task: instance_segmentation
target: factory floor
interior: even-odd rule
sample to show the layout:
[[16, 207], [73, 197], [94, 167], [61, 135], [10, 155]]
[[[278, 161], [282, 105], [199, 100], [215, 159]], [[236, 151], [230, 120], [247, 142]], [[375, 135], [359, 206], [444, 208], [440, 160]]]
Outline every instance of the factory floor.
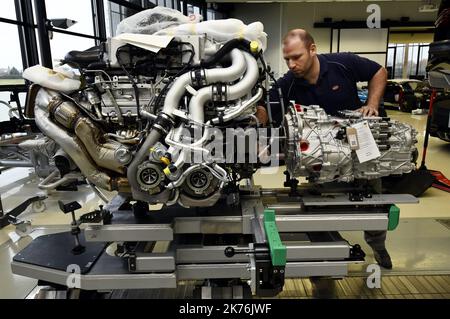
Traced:
[[[353, 244], [358, 242], [367, 254], [365, 263], [350, 266], [348, 279], [336, 281], [312, 281], [308, 279], [286, 280], [285, 291], [278, 297], [289, 298], [313, 298], [317, 297], [338, 298], [450, 298], [450, 193], [430, 187], [421, 197], [419, 204], [398, 205], [401, 209], [399, 226], [396, 230], [388, 233], [387, 246], [392, 258], [394, 266], [393, 270], [383, 270], [382, 288], [367, 292], [364, 282], [368, 274], [366, 270], [368, 265], [374, 263], [373, 254], [364, 241], [362, 232], [342, 232], [343, 237]], [[27, 237], [20, 238], [11, 225], [0, 230], [0, 298], [24, 298], [35, 296], [37, 280], [12, 274], [9, 265], [13, 256], [26, 246], [34, 238], [44, 233], [66, 231], [70, 222], [70, 216], [62, 214], [57, 205], [58, 200], [77, 200], [82, 206], [77, 215], [88, 212], [98, 207], [102, 202], [86, 185], [79, 186], [79, 192], [55, 192], [46, 194], [38, 190], [36, 186], [39, 180], [29, 168], [14, 168], [2, 172], [0, 176], [0, 192], [4, 211], [7, 212], [28, 198], [41, 194], [49, 196], [45, 201], [46, 209], [42, 212], [34, 212], [31, 206], [20, 217], [31, 221], [34, 229]], [[441, 171], [445, 176], [450, 177], [450, 143], [431, 137], [428, 150], [427, 161], [427, 168]], [[413, 125], [418, 131], [418, 147], [421, 155], [427, 115], [414, 115], [388, 110], [388, 115], [393, 119]], [[279, 169], [276, 173], [265, 169], [255, 175], [255, 184], [268, 188], [282, 187], [284, 178], [283, 169]], [[114, 194], [106, 194], [111, 198]], [[190, 289], [184, 289], [185, 293]]]

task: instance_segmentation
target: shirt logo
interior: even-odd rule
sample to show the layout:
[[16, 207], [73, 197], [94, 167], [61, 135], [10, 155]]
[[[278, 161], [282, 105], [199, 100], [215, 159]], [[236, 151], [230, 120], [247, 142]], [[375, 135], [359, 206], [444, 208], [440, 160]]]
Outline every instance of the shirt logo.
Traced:
[[340, 89], [340, 86], [338, 85], [334, 85], [332, 88], [333, 91], [336, 91]]

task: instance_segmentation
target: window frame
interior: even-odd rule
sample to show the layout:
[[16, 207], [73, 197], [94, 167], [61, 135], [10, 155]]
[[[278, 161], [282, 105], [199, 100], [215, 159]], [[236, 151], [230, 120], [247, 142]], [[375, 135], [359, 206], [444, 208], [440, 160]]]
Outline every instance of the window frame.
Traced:
[[[48, 36], [49, 32], [60, 33], [85, 38], [94, 39], [97, 46], [107, 38], [106, 29], [106, 22], [104, 9], [105, 5], [105, 1], [109, 1], [130, 9], [133, 9], [138, 11], [145, 10], [142, 2], [146, 0], [141, 0], [141, 6], [124, 0], [90, 0], [94, 35], [85, 34], [66, 30], [54, 27], [47, 18], [47, 13], [45, 0], [14, 0], [16, 15], [16, 20], [0, 17], [0, 23], [5, 23], [17, 26], [18, 31], [23, 70], [29, 67], [37, 64], [41, 64], [47, 67], [52, 67], [52, 62], [50, 46], [50, 41]], [[188, 4], [199, 8], [205, 22], [207, 20], [207, 11], [221, 14], [226, 17], [227, 13], [216, 9], [212, 4], [205, 1], [197, 0], [172, 0], [170, 8], [181, 11], [186, 16]], [[9, 85], [0, 85], [0, 91], [11, 91], [11, 88], [27, 90], [28, 83], [23, 84]], [[166, 0], [151, 0], [152, 3], [160, 3], [167, 4]], [[36, 20], [33, 13], [36, 10]], [[38, 44], [39, 42], [40, 56], [38, 50]]]

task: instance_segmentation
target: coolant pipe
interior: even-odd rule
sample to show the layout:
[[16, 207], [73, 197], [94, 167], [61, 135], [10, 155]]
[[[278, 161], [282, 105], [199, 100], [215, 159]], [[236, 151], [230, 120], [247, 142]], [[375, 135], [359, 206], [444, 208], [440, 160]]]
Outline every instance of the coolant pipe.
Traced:
[[[232, 65], [226, 68], [217, 68], [208, 70], [204, 70], [206, 85], [217, 82], [229, 82], [237, 79], [246, 71], [246, 63], [242, 52], [236, 48], [231, 51], [231, 55]], [[187, 85], [193, 85], [191, 75], [191, 71], [180, 76], [173, 84], [166, 96], [162, 112], [171, 116], [172, 116], [174, 110], [178, 108], [180, 100], [185, 93]]]
[[247, 94], [256, 84], [258, 80], [259, 76], [259, 70], [257, 62], [254, 57], [250, 54], [244, 51], [244, 56], [246, 61], [247, 67], [245, 75], [240, 81], [235, 84], [228, 87], [227, 90], [227, 100], [234, 100], [239, 98]]
[[196, 146], [197, 144], [201, 144], [201, 142], [199, 141], [203, 140], [203, 137], [198, 141], [192, 144], [184, 144], [180, 142], [177, 142], [169, 138], [169, 136], [166, 136], [165, 143], [171, 146], [180, 148], [184, 150], [188, 150], [192, 151], [203, 152], [207, 154], [209, 153], [209, 151], [201, 147]]
[[243, 52], [237, 49], [233, 49], [230, 54], [231, 56], [231, 65], [226, 68], [214, 68], [205, 70], [205, 75], [206, 85], [218, 82], [230, 82], [236, 80], [243, 75], [246, 70], [247, 66], [243, 53]]
[[247, 108], [250, 107], [256, 103], [260, 100], [263, 94], [263, 89], [259, 88], [257, 93], [250, 99], [244, 103], [243, 102], [242, 106], [231, 112], [223, 116], [223, 118], [219, 118], [219, 117], [213, 119], [210, 121], [214, 124], [220, 124], [218, 123], [229, 121], [237, 117], [247, 110]]
[[[253, 56], [246, 52], [243, 52], [247, 68], [244, 77], [237, 83], [226, 88], [226, 98], [230, 101], [240, 98], [248, 94], [258, 81], [259, 73], [258, 65]], [[212, 87], [210, 86], [198, 90], [196, 95], [193, 96], [189, 104], [189, 112], [192, 120], [195, 122], [204, 123], [204, 105], [213, 98]], [[239, 114], [243, 112], [243, 110], [240, 112], [236, 112]]]

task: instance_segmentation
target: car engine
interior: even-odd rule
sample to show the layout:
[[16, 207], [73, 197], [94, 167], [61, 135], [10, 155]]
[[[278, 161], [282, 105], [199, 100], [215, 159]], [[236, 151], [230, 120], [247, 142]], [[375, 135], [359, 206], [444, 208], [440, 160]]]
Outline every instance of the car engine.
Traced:
[[[59, 67], [51, 70], [38, 66], [27, 69], [23, 76], [34, 83], [30, 89], [26, 113], [35, 119], [37, 125], [44, 135], [55, 142], [59, 149], [55, 156], [55, 164], [61, 177], [78, 169], [92, 185], [100, 189], [130, 194], [134, 200], [171, 205], [176, 203], [184, 207], [213, 206], [222, 195], [234, 190], [241, 180], [252, 176], [260, 167], [278, 165], [283, 158], [291, 177], [307, 177], [310, 183], [351, 182], [356, 179], [368, 180], [390, 175], [401, 175], [414, 169], [416, 133], [409, 125], [381, 117], [363, 118], [359, 113], [351, 112], [339, 117], [330, 117], [318, 106], [286, 106], [283, 124], [279, 127], [263, 127], [255, 117], [256, 107], [263, 104], [266, 99], [270, 75], [263, 56], [264, 44], [255, 38], [236, 38], [215, 40], [213, 24], [211, 34], [137, 35], [123, 34], [87, 51], [70, 51]], [[346, 134], [346, 128], [361, 122], [367, 122], [381, 155], [369, 161], [361, 163], [350, 146]], [[243, 135], [241, 147], [229, 147]]]

